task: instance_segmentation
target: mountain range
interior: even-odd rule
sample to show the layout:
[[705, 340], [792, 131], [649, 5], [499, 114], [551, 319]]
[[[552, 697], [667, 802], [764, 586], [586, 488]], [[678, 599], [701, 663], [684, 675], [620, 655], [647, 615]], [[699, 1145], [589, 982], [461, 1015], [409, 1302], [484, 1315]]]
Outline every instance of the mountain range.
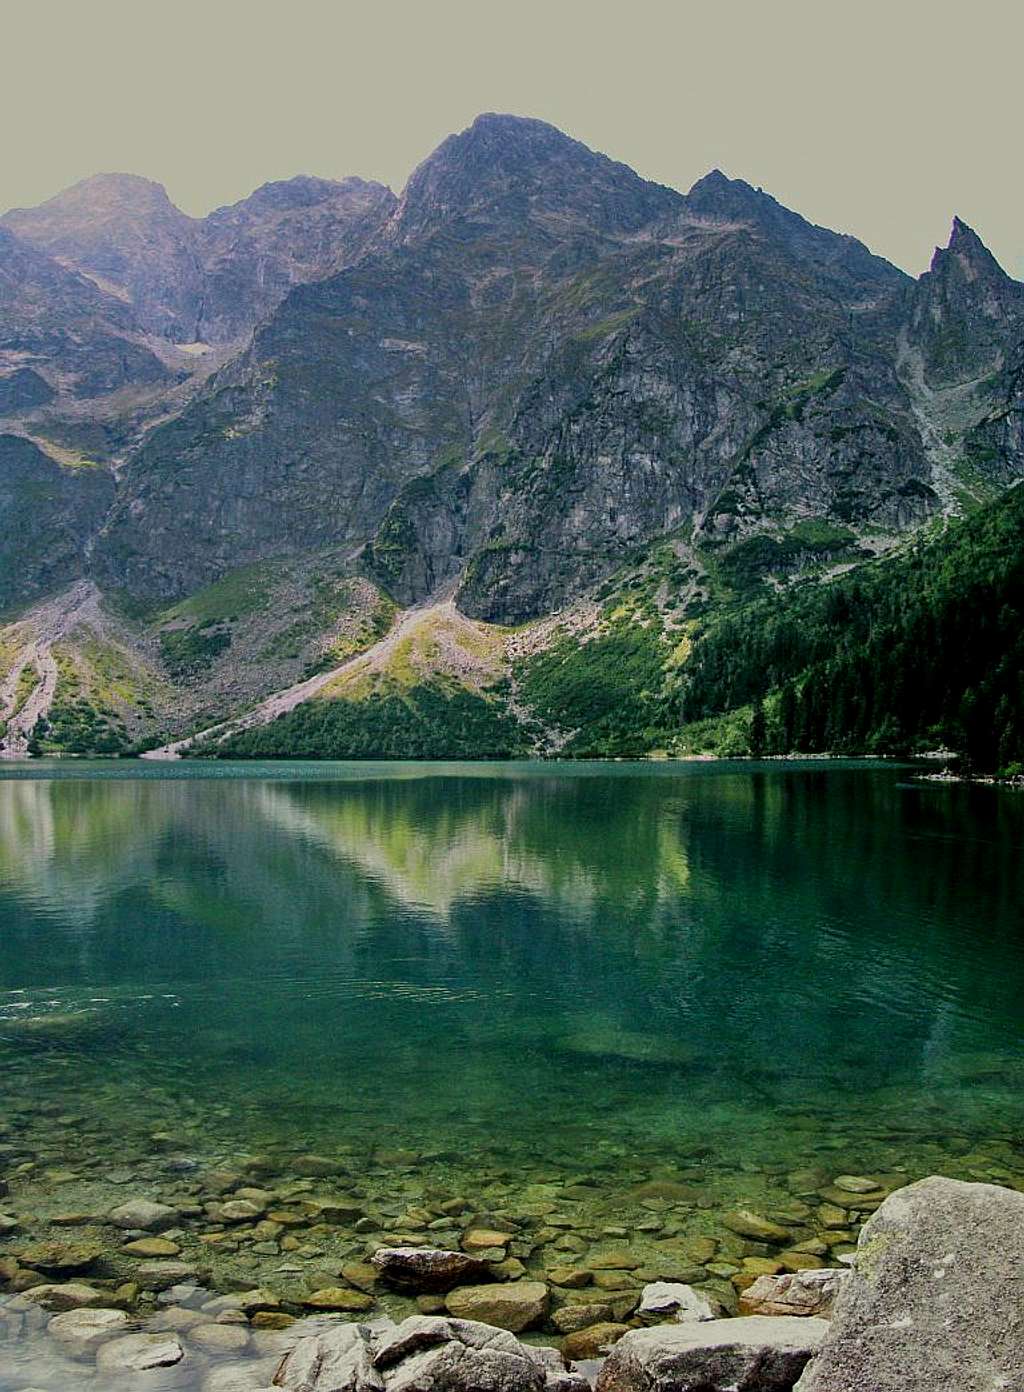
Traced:
[[96, 175], [40, 205], [0, 217], [0, 607], [0, 713], [7, 714], [7, 752], [117, 750], [179, 741], [216, 725], [194, 748], [226, 751], [243, 729], [276, 727], [275, 753], [304, 721], [333, 752], [511, 752], [579, 749], [587, 711], [551, 700], [554, 673], [593, 688], [599, 654], [615, 651], [638, 683], [619, 693], [633, 713], [626, 751], [670, 748], [684, 719], [689, 654], [722, 616], [895, 558], [1000, 501], [1024, 473], [1024, 292], [960, 218], [924, 276], [911, 278], [852, 238], [813, 225], [760, 190], [713, 170], [685, 194], [650, 182], [539, 121], [485, 114], [430, 154], [397, 197], [379, 183], [301, 177], [271, 185], [200, 220], [178, 211], [159, 185], [133, 175]]

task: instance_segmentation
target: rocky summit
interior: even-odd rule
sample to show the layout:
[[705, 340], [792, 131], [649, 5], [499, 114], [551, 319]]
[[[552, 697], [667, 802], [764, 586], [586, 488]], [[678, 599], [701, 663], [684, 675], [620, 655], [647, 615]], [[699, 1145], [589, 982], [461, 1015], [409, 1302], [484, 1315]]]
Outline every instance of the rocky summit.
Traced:
[[[130, 174], [101, 174], [0, 221], [0, 607], [0, 712], [9, 724], [5, 752], [121, 752], [155, 745], [173, 752], [222, 752], [380, 754], [645, 752], [681, 721], [685, 661], [709, 613], [872, 563], [1001, 497], [1024, 473], [1024, 294], [962, 219], [917, 281], [846, 235], [814, 225], [761, 190], [714, 169], [685, 194], [653, 183], [540, 121], [486, 113], [425, 158], [400, 195], [363, 178], [281, 180], [201, 219], [182, 214], [159, 185]], [[610, 713], [628, 700], [634, 712], [628, 748], [590, 729], [572, 683], [550, 690], [561, 642], [597, 660], [611, 634], [624, 690], [601, 697]], [[58, 670], [50, 691], [19, 705], [18, 684], [43, 683], [51, 658]], [[388, 690], [403, 708], [356, 709]]]

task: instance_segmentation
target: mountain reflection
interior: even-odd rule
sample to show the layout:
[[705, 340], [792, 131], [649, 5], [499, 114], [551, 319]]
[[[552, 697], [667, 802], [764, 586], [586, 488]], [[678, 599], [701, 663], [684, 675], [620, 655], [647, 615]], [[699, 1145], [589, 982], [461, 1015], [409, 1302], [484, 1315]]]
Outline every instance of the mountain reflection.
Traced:
[[447, 1088], [456, 1056], [463, 1085], [494, 1101], [531, 1084], [561, 1097], [584, 1069], [601, 1097], [687, 1093], [693, 1105], [716, 1077], [738, 1095], [783, 1097], [810, 1078], [835, 1090], [907, 1078], [946, 1081], [953, 1058], [1009, 1055], [1019, 1047], [1024, 963], [1019, 919], [1023, 801], [973, 790], [902, 788], [896, 771], [684, 769], [675, 773], [615, 766], [598, 770], [494, 769], [482, 774], [227, 779], [214, 777], [0, 780], [0, 988], [174, 994], [174, 1019], [155, 1013], [146, 1028], [158, 1048], [162, 1030], [188, 1039], [196, 1069], [243, 1056], [284, 1078], [360, 1068], [393, 1090]]

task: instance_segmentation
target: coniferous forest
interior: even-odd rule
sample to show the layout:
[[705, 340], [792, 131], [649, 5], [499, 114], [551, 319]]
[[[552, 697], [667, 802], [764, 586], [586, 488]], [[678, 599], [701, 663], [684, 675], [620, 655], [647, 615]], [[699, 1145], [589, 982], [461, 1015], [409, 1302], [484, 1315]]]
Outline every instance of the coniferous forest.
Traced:
[[791, 592], [761, 600], [712, 622], [696, 645], [683, 689], [681, 718], [687, 723], [751, 705], [750, 737], [751, 753], [789, 752], [912, 753], [944, 746], [961, 753], [968, 766], [979, 771], [1017, 772], [1024, 761], [1024, 635], [1024, 490], [1016, 488], [964, 519], [949, 523], [941, 533], [826, 585], [807, 584]]

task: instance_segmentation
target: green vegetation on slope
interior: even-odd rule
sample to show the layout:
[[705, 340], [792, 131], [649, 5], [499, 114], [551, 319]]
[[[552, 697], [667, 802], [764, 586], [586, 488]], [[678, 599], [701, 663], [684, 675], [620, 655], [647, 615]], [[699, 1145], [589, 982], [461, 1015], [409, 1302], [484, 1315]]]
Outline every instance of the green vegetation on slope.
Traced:
[[450, 690], [433, 681], [404, 690], [357, 701], [343, 699], [308, 701], [267, 724], [240, 732], [221, 742], [195, 747], [194, 754], [226, 758], [394, 759], [502, 758], [526, 752], [519, 726], [499, 702], [464, 689]]
[[646, 752], [664, 738], [665, 703], [661, 696], [670, 651], [657, 619], [641, 624], [635, 618], [615, 620], [607, 630], [583, 643], [569, 634], [557, 640], [551, 648], [524, 661], [518, 673], [520, 695], [542, 722], [572, 733], [562, 752], [567, 755], [592, 756], [628, 755]]
[[61, 649], [53, 649], [58, 672], [53, 700], [47, 715], [38, 719], [32, 733], [32, 753], [113, 754], [125, 752], [129, 744], [122, 720], [111, 707], [97, 708], [86, 691], [82, 678], [69, 654]]
[[681, 710], [688, 723], [750, 707], [752, 723], [760, 704], [763, 724], [762, 750], [903, 753], [948, 744], [980, 770], [1006, 769], [1024, 758], [1024, 489], [1015, 489], [929, 540], [919, 540], [899, 555], [862, 568], [826, 585], [808, 584], [711, 619], [686, 667]]

